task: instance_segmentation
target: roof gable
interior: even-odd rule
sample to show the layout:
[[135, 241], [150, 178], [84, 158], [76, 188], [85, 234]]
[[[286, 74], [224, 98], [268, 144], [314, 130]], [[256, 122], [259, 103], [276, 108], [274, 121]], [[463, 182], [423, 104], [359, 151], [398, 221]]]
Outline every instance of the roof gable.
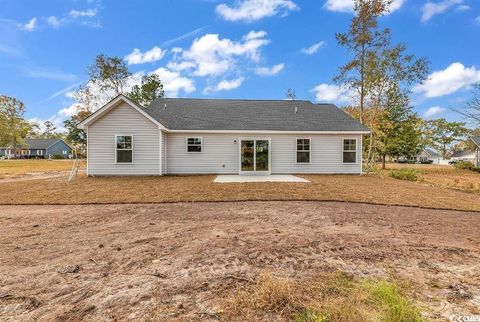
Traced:
[[164, 125], [147, 113], [145, 112], [145, 108], [136, 103], [132, 100], [125, 96], [120, 94], [88, 117], [79, 123], [78, 128], [84, 129], [104, 115], [108, 114], [108, 112], [118, 106], [122, 103], [126, 103], [148, 119], [152, 122], [157, 125], [161, 128], [165, 128]]

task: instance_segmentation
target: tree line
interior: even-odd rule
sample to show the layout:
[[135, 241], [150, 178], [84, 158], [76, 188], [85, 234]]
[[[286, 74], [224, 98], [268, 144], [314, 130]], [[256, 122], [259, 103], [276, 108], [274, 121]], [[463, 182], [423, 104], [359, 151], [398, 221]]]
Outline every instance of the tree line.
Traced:
[[[392, 31], [388, 28], [380, 28], [379, 19], [387, 13], [393, 0], [354, 0], [354, 15], [346, 32], [336, 34], [338, 45], [346, 49], [349, 60], [339, 68], [333, 80], [341, 87], [353, 92], [354, 102], [343, 109], [370, 129], [371, 133], [364, 141], [366, 171], [375, 171], [380, 159], [384, 167], [387, 158], [412, 157], [426, 147], [432, 147], [438, 150], [444, 158], [454, 151], [471, 148], [467, 137], [480, 134], [480, 84], [474, 86], [471, 99], [466, 105], [454, 110], [470, 120], [475, 129], [469, 129], [464, 122], [450, 122], [443, 118], [426, 121], [414, 112], [410, 99], [413, 86], [424, 83], [430, 71], [428, 60], [409, 53], [405, 44], [392, 44]], [[84, 131], [78, 128], [77, 124], [117, 95], [124, 94], [145, 107], [156, 98], [164, 96], [163, 85], [157, 74], [143, 75], [136, 86], [128, 86], [132, 81], [132, 75], [122, 58], [98, 55], [92, 65], [88, 67], [88, 80], [72, 94], [77, 108], [77, 112], [64, 122], [65, 132], [59, 133], [52, 122], [46, 121], [41, 128], [37, 123], [24, 120], [25, 106], [19, 99], [0, 95], [0, 146], [22, 144], [26, 137], [62, 137], [81, 151], [86, 146], [86, 136]], [[294, 89], [289, 89], [286, 94], [288, 99], [295, 99], [296, 95]]]
[[34, 121], [25, 120], [25, 104], [16, 98], [4, 95], [0, 95], [0, 146], [20, 146], [24, 144], [26, 138], [62, 138], [76, 147], [78, 152], [85, 151], [86, 141], [86, 135], [84, 131], [78, 128], [78, 124], [103, 105], [119, 94], [124, 94], [143, 106], [150, 104], [153, 100], [164, 96], [163, 85], [157, 74], [143, 75], [138, 85], [127, 86], [132, 75], [124, 61], [118, 57], [109, 57], [101, 54], [96, 57], [94, 62], [88, 69], [89, 79], [73, 93], [76, 108], [76, 112], [69, 118], [63, 122], [65, 131], [60, 132], [52, 122], [48, 120], [41, 125]]

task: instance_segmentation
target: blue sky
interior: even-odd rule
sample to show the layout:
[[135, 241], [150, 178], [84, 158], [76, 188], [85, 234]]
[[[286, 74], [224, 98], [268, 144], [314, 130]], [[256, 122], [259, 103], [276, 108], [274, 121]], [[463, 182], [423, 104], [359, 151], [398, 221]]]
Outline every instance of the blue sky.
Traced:
[[[336, 45], [335, 33], [346, 31], [352, 16], [350, 0], [165, 0], [161, 1], [67, 0], [24, 1], [20, 0], [0, 0], [0, 94], [17, 97], [27, 105], [27, 119], [52, 120], [58, 124], [75, 110], [68, 92], [87, 80], [87, 68], [99, 53], [123, 57], [134, 74], [157, 72], [164, 83], [167, 96], [233, 98], [283, 99], [288, 88], [294, 88], [298, 98], [321, 102], [331, 102], [341, 105], [349, 101], [348, 93], [333, 84], [332, 79], [338, 67], [348, 60], [345, 50]], [[417, 112], [427, 118], [447, 117], [452, 120], [462, 119], [450, 109], [462, 105], [468, 97], [470, 85], [480, 80], [480, 0], [395, 0], [390, 14], [381, 19], [381, 25], [392, 29], [394, 42], [406, 42], [409, 52], [430, 59], [432, 75], [425, 85], [416, 87], [411, 101]]]

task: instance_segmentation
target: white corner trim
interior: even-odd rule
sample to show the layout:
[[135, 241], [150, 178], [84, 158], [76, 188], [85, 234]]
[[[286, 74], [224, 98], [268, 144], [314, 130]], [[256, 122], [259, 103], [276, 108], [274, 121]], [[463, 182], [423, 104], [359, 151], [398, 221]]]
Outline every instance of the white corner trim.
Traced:
[[123, 101], [136, 110], [141, 114], [159, 127], [159, 129], [166, 129], [165, 126], [156, 120], [144, 111], [143, 108], [125, 96], [120, 94], [84, 120], [77, 125], [81, 129], [85, 129], [85, 127], [90, 125], [94, 122], [99, 118], [107, 113], [121, 102]]

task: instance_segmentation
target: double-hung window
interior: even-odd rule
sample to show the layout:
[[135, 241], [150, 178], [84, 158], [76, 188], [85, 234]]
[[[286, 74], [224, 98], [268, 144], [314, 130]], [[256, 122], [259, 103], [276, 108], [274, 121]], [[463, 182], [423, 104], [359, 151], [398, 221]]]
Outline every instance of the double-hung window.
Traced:
[[132, 163], [133, 161], [133, 137], [130, 135], [117, 135], [116, 138], [116, 162], [119, 163]]
[[197, 153], [202, 152], [202, 138], [200, 137], [187, 137], [187, 146], [186, 151], [189, 152]]
[[297, 139], [296, 146], [296, 162], [299, 163], [310, 163], [310, 139], [307, 139], [303, 138], [301, 139]]
[[357, 150], [356, 152], [357, 146], [357, 140], [355, 139], [343, 139], [343, 163], [357, 163]]

